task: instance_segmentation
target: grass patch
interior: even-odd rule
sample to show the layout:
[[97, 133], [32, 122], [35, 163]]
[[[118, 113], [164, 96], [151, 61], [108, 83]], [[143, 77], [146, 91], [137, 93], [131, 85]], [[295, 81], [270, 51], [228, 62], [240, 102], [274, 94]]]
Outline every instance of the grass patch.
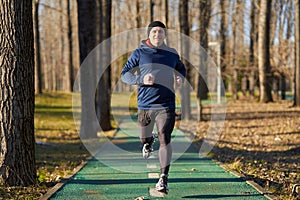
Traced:
[[75, 167], [79, 165], [89, 154], [82, 144], [79, 137], [73, 118], [72, 107], [72, 93], [43, 93], [45, 94], [35, 96], [35, 136], [37, 144], [36, 147], [36, 157], [38, 180], [40, 184], [52, 185], [59, 181], [63, 177], [72, 174]]
[[79, 165], [90, 155], [81, 142], [73, 119], [72, 104], [72, 93], [50, 93], [46, 92], [35, 96], [35, 123], [34, 121], [36, 144], [36, 156], [37, 181], [36, 185], [28, 187], [0, 187], [0, 199], [38, 199], [63, 178], [69, 175], [73, 174], [74, 169]]

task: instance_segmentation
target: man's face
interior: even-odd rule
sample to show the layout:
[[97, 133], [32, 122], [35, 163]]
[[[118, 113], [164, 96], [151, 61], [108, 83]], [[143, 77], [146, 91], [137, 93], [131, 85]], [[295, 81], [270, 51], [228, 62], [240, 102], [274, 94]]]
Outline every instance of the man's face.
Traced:
[[150, 32], [149, 37], [150, 41], [153, 46], [158, 47], [162, 45], [164, 41], [164, 40], [166, 37], [165, 30], [163, 28], [159, 27], [153, 27]]

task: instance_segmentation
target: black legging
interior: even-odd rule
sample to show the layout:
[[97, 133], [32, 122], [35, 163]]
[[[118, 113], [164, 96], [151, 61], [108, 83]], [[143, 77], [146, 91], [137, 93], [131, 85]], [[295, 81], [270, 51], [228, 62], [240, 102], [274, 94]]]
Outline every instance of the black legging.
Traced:
[[140, 126], [140, 139], [142, 144], [148, 143], [152, 143], [153, 139], [152, 134], [155, 122], [156, 123], [160, 145], [158, 154], [160, 163], [161, 171], [162, 174], [168, 174], [170, 166], [172, 155], [171, 138], [171, 134], [173, 130], [175, 122], [175, 111], [168, 109], [161, 110], [138, 110], [138, 119]]

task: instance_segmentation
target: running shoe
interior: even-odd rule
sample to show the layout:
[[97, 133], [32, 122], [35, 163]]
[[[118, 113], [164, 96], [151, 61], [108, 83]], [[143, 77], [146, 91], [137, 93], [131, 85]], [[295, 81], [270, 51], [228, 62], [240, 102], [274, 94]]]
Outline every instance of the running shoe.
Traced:
[[161, 174], [160, 178], [157, 183], [156, 186], [156, 190], [163, 193], [168, 194], [169, 191], [168, 186], [168, 175], [164, 174]]
[[146, 143], [143, 145], [142, 152], [144, 158], [147, 159], [152, 155], [154, 150], [153, 147], [153, 143], [155, 142], [155, 138], [156, 136], [154, 132], [153, 131], [152, 136], [150, 143]]
[[152, 145], [147, 143], [146, 142], [143, 146], [142, 151], [143, 156], [146, 160], [147, 159], [152, 155], [153, 151]]

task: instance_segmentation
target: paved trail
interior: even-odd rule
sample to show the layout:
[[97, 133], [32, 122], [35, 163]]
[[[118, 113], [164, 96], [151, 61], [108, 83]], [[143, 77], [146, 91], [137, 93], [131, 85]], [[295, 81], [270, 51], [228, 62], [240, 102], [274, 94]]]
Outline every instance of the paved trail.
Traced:
[[[144, 199], [159, 199], [163, 198], [176, 200], [177, 199], [227, 199], [234, 200], [243, 199], [258, 200], [267, 198], [256, 190], [242, 179], [228, 172], [214, 162], [210, 159], [204, 157], [200, 157], [198, 151], [180, 131], [175, 130], [173, 133], [173, 160], [170, 171], [169, 178], [169, 194], [164, 196], [154, 190], [159, 174], [159, 165], [157, 157], [157, 151], [155, 151], [154, 156], [146, 160], [141, 157], [141, 145], [135, 129], [137, 128], [125, 122], [122, 124], [122, 128], [117, 132], [114, 140], [104, 148], [79, 171], [74, 177], [70, 179], [66, 185], [52, 196], [51, 199], [104, 199], [111, 200], [115, 199], [126, 200], [124, 199], [132, 200], [138, 197], [144, 197]], [[155, 149], [157, 150], [159, 142], [155, 142]]]

